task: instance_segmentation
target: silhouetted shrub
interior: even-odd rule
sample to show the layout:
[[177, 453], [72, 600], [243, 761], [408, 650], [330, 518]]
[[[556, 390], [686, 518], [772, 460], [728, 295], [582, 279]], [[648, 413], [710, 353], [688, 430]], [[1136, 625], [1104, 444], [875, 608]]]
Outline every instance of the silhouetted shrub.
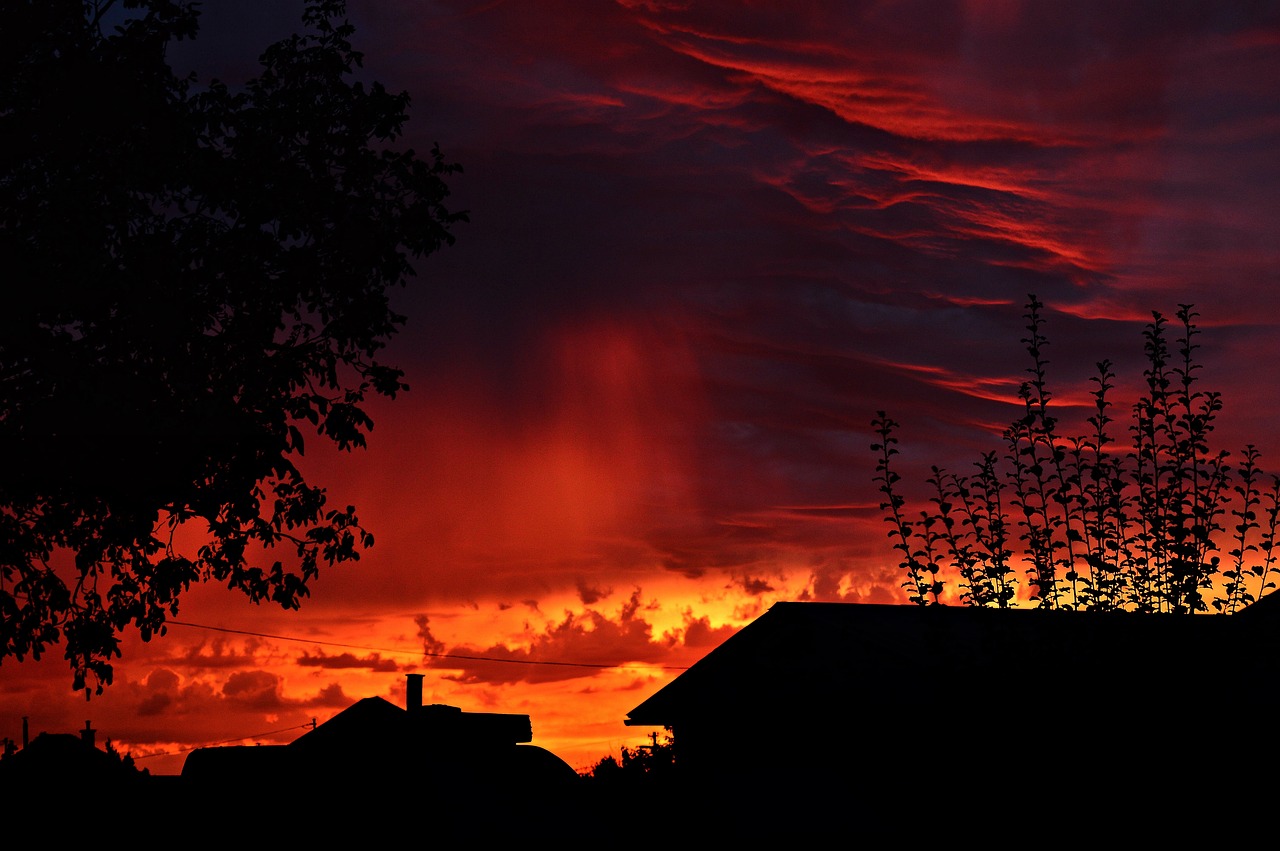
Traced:
[[959, 599], [968, 606], [1014, 607], [1024, 586], [1029, 600], [1041, 608], [1161, 613], [1234, 612], [1275, 588], [1280, 478], [1261, 471], [1257, 447], [1247, 444], [1233, 468], [1228, 451], [1211, 449], [1209, 440], [1222, 405], [1221, 393], [1200, 389], [1196, 314], [1191, 305], [1179, 305], [1176, 316], [1180, 331], [1171, 351], [1166, 318], [1156, 311], [1144, 330], [1144, 392], [1133, 405], [1127, 441], [1116, 435], [1109, 396], [1116, 379], [1110, 360], [1097, 361], [1088, 434], [1063, 436], [1048, 386], [1041, 301], [1031, 294], [1024, 314], [1028, 336], [1022, 339], [1032, 363], [1018, 393], [1024, 410], [1003, 432], [1004, 450], [983, 453], [968, 475], [931, 466], [929, 508], [909, 512], [894, 465], [899, 424], [881, 410], [872, 421], [880, 502], [911, 602], [922, 605], [940, 604], [947, 577], [958, 579]]
[[634, 785], [642, 783], [656, 783], [671, 776], [676, 763], [672, 736], [668, 733], [664, 742], [659, 742], [655, 733], [651, 744], [634, 747], [621, 747], [618, 758], [611, 755], [602, 758], [583, 775], [586, 780], [595, 786], [615, 786], [621, 784]]

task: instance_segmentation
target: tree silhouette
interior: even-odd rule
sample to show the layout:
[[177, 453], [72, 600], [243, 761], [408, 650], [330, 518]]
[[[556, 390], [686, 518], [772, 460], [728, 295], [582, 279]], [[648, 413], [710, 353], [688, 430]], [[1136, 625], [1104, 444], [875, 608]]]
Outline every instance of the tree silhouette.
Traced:
[[[393, 398], [405, 388], [402, 371], [379, 360], [379, 352], [405, 320], [390, 307], [389, 291], [413, 278], [415, 261], [452, 242], [451, 226], [466, 215], [446, 210], [446, 177], [457, 170], [435, 147], [426, 158], [396, 147], [410, 98], [354, 79], [361, 64], [342, 1], [308, 2], [300, 32], [265, 49], [258, 75], [241, 86], [177, 76], [166, 59], [169, 44], [198, 34], [197, 4], [183, 0], [22, 0], [6, 4], [0, 32], [0, 259], [7, 303], [0, 312], [0, 659], [34, 657], [63, 641], [76, 689], [109, 684], [122, 630], [136, 628], [144, 639], [160, 633], [192, 583], [214, 580], [259, 601], [296, 609], [321, 565], [353, 560], [373, 541], [351, 506], [329, 508], [324, 490], [305, 481], [295, 464], [308, 430], [346, 450], [363, 445], [372, 422], [362, 405], [371, 394]], [[204, 542], [183, 550], [174, 532], [195, 528]]]
[[651, 734], [652, 744], [633, 747], [622, 747], [618, 757], [606, 755], [593, 764], [582, 776], [597, 785], [612, 787], [623, 784], [633, 787], [643, 783], [655, 784], [670, 776], [675, 764], [674, 741], [669, 729], [663, 742], [659, 742], [656, 733]]

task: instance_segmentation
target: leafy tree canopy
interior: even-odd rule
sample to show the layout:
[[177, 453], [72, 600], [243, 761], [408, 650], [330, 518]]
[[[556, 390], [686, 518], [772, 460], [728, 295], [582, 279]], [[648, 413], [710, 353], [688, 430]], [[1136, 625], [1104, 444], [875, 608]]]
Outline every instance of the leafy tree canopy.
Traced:
[[[397, 146], [410, 98], [355, 79], [361, 64], [342, 1], [308, 2], [300, 32], [264, 50], [259, 75], [240, 86], [177, 76], [165, 57], [170, 44], [198, 34], [198, 4], [179, 0], [19, 0], [5, 3], [0, 31], [0, 265], [7, 281], [0, 319], [0, 659], [34, 657], [63, 642], [76, 689], [109, 684], [122, 630], [136, 628], [145, 640], [159, 633], [192, 583], [214, 580], [259, 601], [296, 609], [321, 565], [354, 560], [372, 541], [351, 507], [330, 508], [324, 490], [307, 483], [294, 463], [309, 431], [345, 449], [363, 446], [372, 422], [362, 406], [370, 394], [392, 397], [405, 388], [402, 371], [378, 360], [380, 351], [405, 320], [390, 307], [389, 292], [414, 276], [414, 262], [453, 241], [451, 226], [466, 216], [446, 210], [447, 177], [458, 169], [434, 149], [424, 158]], [[188, 523], [207, 531], [204, 544], [183, 552], [173, 532]]]

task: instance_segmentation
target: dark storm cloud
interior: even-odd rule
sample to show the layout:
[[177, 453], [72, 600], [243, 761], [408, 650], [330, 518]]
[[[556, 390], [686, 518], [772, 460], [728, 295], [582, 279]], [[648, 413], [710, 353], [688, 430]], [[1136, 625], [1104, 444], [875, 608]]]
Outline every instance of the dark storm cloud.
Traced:
[[[1025, 377], [1022, 312], [1029, 292], [1045, 301], [1059, 401], [1082, 405], [1095, 360], [1108, 356], [1131, 383], [1140, 369], [1140, 333], [1153, 308], [1171, 314], [1179, 302], [1203, 303], [1206, 321], [1229, 327], [1275, 300], [1276, 144], [1280, 115], [1275, 88], [1257, 84], [1280, 74], [1275, 10], [1240, 4], [1074, 4], [1069, 8], [1018, 2], [733, 4], [441, 2], [354, 2], [357, 45], [371, 45], [365, 73], [413, 95], [407, 141], [423, 151], [437, 141], [466, 170], [452, 181], [454, 207], [473, 213], [455, 245], [423, 264], [423, 280], [402, 298], [410, 324], [393, 345], [417, 387], [466, 386], [511, 433], [527, 433], [551, 419], [575, 380], [556, 355], [565, 338], [604, 321], [689, 346], [693, 382], [705, 396], [695, 420], [673, 410], [664, 427], [688, 446], [697, 516], [654, 516], [629, 544], [683, 575], [756, 570], [822, 527], [777, 506], [870, 503], [869, 421], [878, 408], [891, 411], [948, 463], [969, 457], [1016, 413], [1016, 387]], [[830, 559], [851, 558], [862, 544], [851, 541]], [[599, 555], [565, 557], [583, 568]]]
[[261, 641], [253, 638], [240, 642], [218, 638], [194, 643], [182, 648], [180, 655], [172, 655], [159, 660], [161, 664], [197, 670], [238, 668], [247, 665], [252, 665], [258, 652], [264, 646]]
[[661, 664], [670, 657], [672, 647], [679, 639], [669, 635], [654, 639], [651, 625], [644, 617], [646, 603], [637, 589], [613, 616], [588, 608], [581, 614], [566, 612], [563, 618], [530, 635], [527, 646], [511, 647], [504, 643], [485, 647], [457, 646], [440, 655], [432, 667], [458, 671], [445, 677], [472, 684], [499, 684], [520, 682], [541, 683], [592, 677], [598, 669], [633, 663]]
[[377, 653], [372, 653], [364, 657], [358, 657], [351, 653], [345, 653], [330, 655], [320, 652], [313, 654], [305, 652], [295, 661], [299, 666], [333, 669], [358, 668], [381, 672], [396, 672], [402, 670], [402, 666], [393, 660], [383, 658]]

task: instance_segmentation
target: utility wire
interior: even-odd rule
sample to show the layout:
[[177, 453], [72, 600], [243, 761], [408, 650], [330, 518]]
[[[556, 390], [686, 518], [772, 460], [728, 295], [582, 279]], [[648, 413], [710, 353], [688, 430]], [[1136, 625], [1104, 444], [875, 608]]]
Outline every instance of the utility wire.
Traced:
[[313, 722], [272, 731], [233, 738], [167, 752], [154, 753], [136, 757], [131, 757], [135, 762], [139, 760], [163, 756], [171, 756], [189, 752], [205, 747], [217, 746], [244, 740], [262, 738], [298, 729], [309, 728], [314, 729], [316, 724]]
[[[575, 667], [600, 669], [636, 667], [669, 670], [687, 670], [688, 666], [581, 663], [537, 660], [505, 659], [494, 657], [383, 648], [248, 631], [173, 620], [168, 620], [167, 624], [177, 626], [284, 641], [306, 643], [357, 650], [418, 657], [425, 656], [429, 657], [515, 664]], [[189, 752], [200, 747], [216, 746], [233, 742], [266, 737], [303, 728], [314, 728], [314, 722], [278, 730], [239, 737], [178, 750], [133, 757], [134, 761], [163, 756], [171, 756]]]
[[[515, 664], [577, 667], [600, 669], [635, 667], [651, 668], [655, 667], [665, 670], [687, 670], [688, 666], [608, 664], [512, 659], [471, 655], [414, 651], [349, 644], [227, 628], [173, 620], [168, 620], [167, 624], [177, 626], [277, 640], [314, 644], [348, 649], [418, 657], [423, 656], [466, 660]], [[314, 722], [267, 732], [233, 738], [177, 750], [132, 757], [135, 762], [144, 759], [182, 754], [204, 747], [217, 746], [239, 741], [262, 738], [298, 729], [315, 728]]]
[[482, 656], [382, 648], [263, 633], [170, 620], [167, 624], [206, 630], [279, 640], [306, 643], [357, 650], [420, 657], [424, 656], [428, 657], [513, 664], [576, 667], [599, 669], [622, 668], [657, 668], [663, 670], [687, 670], [689, 666], [626, 664], [607, 664], [517, 659], [510, 659]]

